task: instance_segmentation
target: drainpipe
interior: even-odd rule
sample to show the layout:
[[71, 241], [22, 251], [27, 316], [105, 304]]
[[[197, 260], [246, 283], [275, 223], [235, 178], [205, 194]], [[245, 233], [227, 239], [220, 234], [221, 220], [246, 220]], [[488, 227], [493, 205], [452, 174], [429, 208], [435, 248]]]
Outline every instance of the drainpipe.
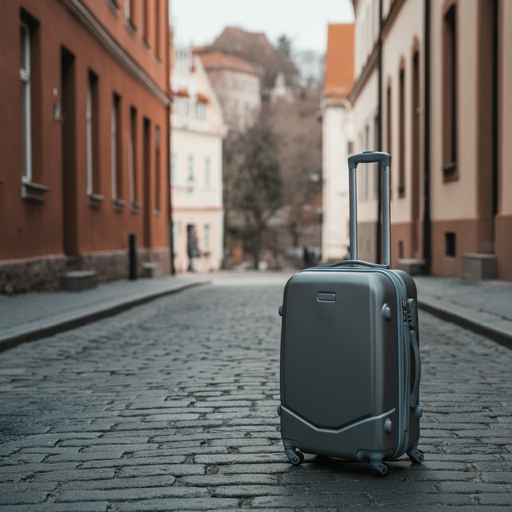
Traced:
[[[170, 254], [170, 261], [171, 275], [175, 276], [173, 233], [172, 197], [171, 152], [171, 109], [172, 103], [169, 103], [166, 111], [168, 125], [167, 140], [167, 162], [168, 184], [167, 191], [169, 215], [168, 226], [168, 230]], [[171, 58], [172, 40], [171, 29], [167, 23], [168, 28], [167, 29], [168, 34], [167, 43], [166, 75], [167, 85], [167, 95], [170, 100], [172, 98], [171, 91], [170, 76], [171, 78]], [[167, 11], [167, 15], [166, 19], [170, 18]]]
[[[378, 47], [378, 110], [377, 115], [378, 123], [377, 146], [376, 151], [382, 151], [382, 42], [381, 38], [382, 30], [382, 24], [383, 4], [382, 0], [379, 0], [379, 22]], [[376, 229], [376, 263], [381, 263], [382, 259], [382, 250], [381, 246], [382, 242], [382, 173], [378, 172], [378, 207]]]
[[425, 44], [424, 57], [425, 61], [424, 72], [424, 196], [423, 200], [424, 204], [423, 235], [423, 257], [425, 264], [424, 269], [426, 274], [431, 274], [431, 229], [430, 206], [430, 123], [430, 28], [430, 0], [425, 0], [424, 7], [424, 38]]

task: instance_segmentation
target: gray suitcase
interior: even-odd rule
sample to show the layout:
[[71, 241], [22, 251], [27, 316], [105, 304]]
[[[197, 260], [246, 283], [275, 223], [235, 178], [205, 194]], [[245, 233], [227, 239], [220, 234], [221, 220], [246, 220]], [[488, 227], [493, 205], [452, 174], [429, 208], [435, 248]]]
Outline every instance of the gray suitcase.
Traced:
[[[390, 269], [390, 223], [389, 184], [390, 154], [374, 152], [365, 152], [349, 157], [350, 227], [350, 260], [307, 269], [291, 277], [285, 286], [283, 306], [279, 308], [282, 316], [280, 384], [281, 404], [278, 408], [285, 451], [291, 463], [300, 464], [304, 459], [302, 452], [340, 458], [351, 461], [368, 461], [379, 476], [385, 475], [388, 469], [384, 461], [394, 460], [407, 453], [412, 463], [422, 463], [423, 454], [418, 447], [422, 410], [419, 404], [419, 388], [421, 368], [417, 311], [417, 291], [413, 279], [403, 271]], [[383, 266], [357, 260], [356, 170], [358, 163], [381, 162], [383, 172]]]

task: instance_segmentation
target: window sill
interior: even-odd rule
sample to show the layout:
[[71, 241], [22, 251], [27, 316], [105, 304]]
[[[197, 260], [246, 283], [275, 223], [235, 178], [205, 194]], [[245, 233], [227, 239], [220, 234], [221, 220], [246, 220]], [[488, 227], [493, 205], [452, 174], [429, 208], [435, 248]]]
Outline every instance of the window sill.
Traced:
[[125, 25], [128, 30], [132, 36], [135, 36], [136, 31], [136, 27], [133, 22], [131, 18], [126, 18], [125, 21]]
[[26, 201], [32, 201], [41, 203], [45, 201], [45, 195], [50, 189], [50, 187], [30, 182], [22, 182], [22, 198]]
[[116, 0], [106, 0], [106, 2], [112, 11], [115, 15], [118, 15], [119, 7], [119, 6]]
[[132, 214], [137, 214], [140, 209], [141, 209], [142, 205], [143, 204], [134, 201], [131, 204], [130, 210]]
[[446, 182], [455, 181], [459, 178], [457, 170], [457, 162], [452, 162], [442, 167], [443, 175], [443, 181]]
[[117, 198], [113, 200], [113, 203], [114, 211], [118, 212], [122, 212], [126, 204], [126, 201], [119, 199], [118, 200]]
[[105, 199], [105, 197], [97, 194], [92, 193], [88, 193], [88, 205], [93, 208], [98, 209], [101, 205], [101, 204]]

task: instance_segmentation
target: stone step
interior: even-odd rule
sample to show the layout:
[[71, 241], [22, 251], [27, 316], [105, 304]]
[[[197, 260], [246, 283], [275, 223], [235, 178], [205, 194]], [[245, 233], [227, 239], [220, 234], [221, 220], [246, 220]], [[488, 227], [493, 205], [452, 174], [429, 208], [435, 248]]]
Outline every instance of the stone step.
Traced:
[[161, 277], [163, 274], [162, 269], [160, 263], [156, 262], [145, 262], [143, 265], [143, 277], [146, 278], [152, 278]]
[[61, 285], [64, 290], [69, 291], [79, 291], [94, 288], [97, 286], [97, 275], [95, 271], [91, 270], [72, 270], [74, 271], [67, 272], [64, 277], [61, 278]]

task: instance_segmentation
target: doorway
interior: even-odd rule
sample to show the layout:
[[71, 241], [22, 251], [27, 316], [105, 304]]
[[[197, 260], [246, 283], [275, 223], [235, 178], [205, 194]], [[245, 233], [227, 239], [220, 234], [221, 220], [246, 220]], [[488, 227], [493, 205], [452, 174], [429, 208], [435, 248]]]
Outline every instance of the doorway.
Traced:
[[78, 256], [77, 211], [76, 146], [76, 95], [75, 56], [65, 48], [61, 46], [61, 95], [62, 111], [61, 116], [62, 150], [62, 182], [63, 204], [63, 251], [66, 256]]

